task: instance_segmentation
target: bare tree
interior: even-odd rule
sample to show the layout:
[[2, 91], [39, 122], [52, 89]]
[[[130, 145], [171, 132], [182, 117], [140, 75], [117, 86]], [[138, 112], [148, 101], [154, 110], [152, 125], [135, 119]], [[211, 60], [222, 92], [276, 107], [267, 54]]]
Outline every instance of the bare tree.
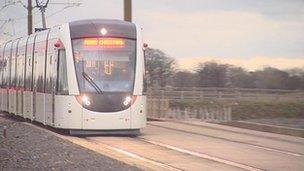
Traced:
[[275, 68], [269, 67], [265, 68], [263, 70], [254, 72], [255, 82], [256, 89], [257, 88], [276, 89], [286, 89], [286, 82], [288, 81], [289, 75], [288, 73]]
[[198, 76], [196, 73], [192, 73], [187, 71], [179, 71], [175, 73], [174, 78], [174, 86], [177, 87], [195, 87], [197, 86]]
[[227, 73], [228, 65], [224, 64], [219, 64], [215, 62], [207, 62], [205, 63], [200, 63], [198, 67], [197, 72], [199, 78], [198, 83], [199, 86], [204, 87], [225, 87], [227, 82], [227, 78], [226, 73]]
[[240, 67], [236, 67], [231, 65], [231, 66], [228, 67], [227, 72], [227, 85], [228, 87], [245, 88], [253, 88], [254, 86], [254, 78], [253, 78], [251, 73], [246, 71], [244, 68]]
[[145, 52], [146, 64], [146, 69], [149, 81], [149, 86], [165, 86], [169, 85], [172, 81], [176, 66], [176, 64], [175, 60], [160, 50], [158, 49], [147, 48]]

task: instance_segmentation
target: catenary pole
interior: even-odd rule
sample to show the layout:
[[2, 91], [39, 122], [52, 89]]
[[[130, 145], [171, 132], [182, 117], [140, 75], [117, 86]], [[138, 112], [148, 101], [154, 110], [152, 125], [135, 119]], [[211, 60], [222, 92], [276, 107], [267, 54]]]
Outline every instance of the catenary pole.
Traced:
[[49, 2], [49, 0], [46, 0], [46, 2], [42, 1], [36, 0], [36, 5], [39, 9], [41, 11], [42, 23], [43, 29], [46, 29], [46, 22], [45, 11]]
[[42, 8], [41, 10], [42, 22], [43, 28], [46, 29], [46, 21], [45, 12], [45, 8]]
[[32, 24], [33, 22], [32, 11], [33, 9], [32, 4], [32, 0], [28, 0], [28, 4], [27, 8], [28, 12], [28, 17], [27, 15], [28, 19], [28, 24], [27, 22], [28, 26], [28, 35], [32, 34], [32, 29], [33, 31], [32, 26], [33, 28]]
[[124, 0], [124, 20], [127, 21], [132, 22], [132, 0]]

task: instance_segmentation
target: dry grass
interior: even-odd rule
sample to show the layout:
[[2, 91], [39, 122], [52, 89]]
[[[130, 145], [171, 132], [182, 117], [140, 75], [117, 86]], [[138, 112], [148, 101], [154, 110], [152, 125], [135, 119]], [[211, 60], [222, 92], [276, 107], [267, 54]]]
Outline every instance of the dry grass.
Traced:
[[195, 101], [197, 102], [191, 101], [170, 101], [170, 107], [179, 107], [182, 109], [186, 108], [217, 107], [224, 107], [231, 106], [232, 112], [232, 119], [235, 120], [256, 119], [259, 118], [304, 118], [304, 102], [296, 102], [292, 101], [288, 102], [287, 101], [283, 102], [260, 101], [240, 101], [236, 102], [226, 101]]

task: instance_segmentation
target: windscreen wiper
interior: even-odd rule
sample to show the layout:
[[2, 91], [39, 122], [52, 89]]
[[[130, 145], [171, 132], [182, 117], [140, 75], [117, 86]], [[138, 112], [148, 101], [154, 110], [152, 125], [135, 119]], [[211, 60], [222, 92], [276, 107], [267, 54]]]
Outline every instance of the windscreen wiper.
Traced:
[[99, 87], [87, 73], [83, 72], [82, 71], [82, 75], [91, 85], [99, 94], [102, 94], [103, 93], [101, 89]]

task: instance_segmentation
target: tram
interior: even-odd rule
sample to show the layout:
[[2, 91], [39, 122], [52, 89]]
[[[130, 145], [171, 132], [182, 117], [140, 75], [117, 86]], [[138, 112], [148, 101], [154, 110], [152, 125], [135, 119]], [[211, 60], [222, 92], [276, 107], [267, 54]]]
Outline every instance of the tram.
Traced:
[[6, 42], [0, 46], [0, 110], [15, 115], [59, 129], [66, 129], [72, 134], [101, 134], [105, 133], [118, 134], [138, 134], [140, 129], [146, 126], [146, 97], [143, 93], [144, 87], [144, 50], [140, 27], [132, 23], [118, 20], [91, 19], [75, 21], [67, 23], [14, 40]]

